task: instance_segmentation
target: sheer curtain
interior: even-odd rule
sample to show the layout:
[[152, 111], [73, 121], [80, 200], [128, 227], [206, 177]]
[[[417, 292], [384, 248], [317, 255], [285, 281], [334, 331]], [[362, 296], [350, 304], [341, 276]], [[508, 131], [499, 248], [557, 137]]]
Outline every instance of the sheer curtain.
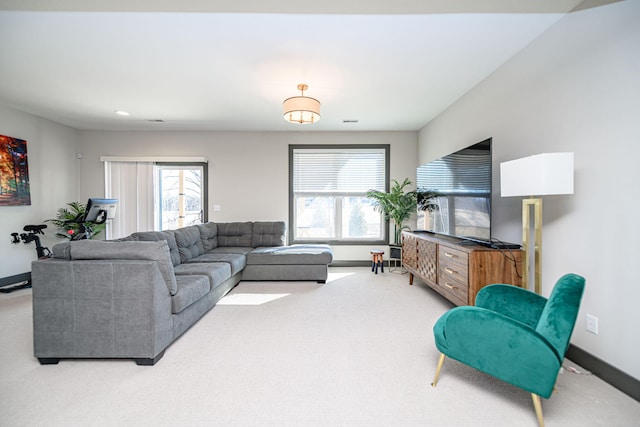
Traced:
[[114, 198], [119, 200], [118, 210], [115, 219], [109, 222], [106, 232], [106, 239], [112, 239], [127, 236], [137, 231], [149, 231], [154, 230], [154, 219], [155, 211], [154, 190], [155, 186], [154, 181], [154, 162], [124, 161], [105, 161], [105, 195], [109, 198]]

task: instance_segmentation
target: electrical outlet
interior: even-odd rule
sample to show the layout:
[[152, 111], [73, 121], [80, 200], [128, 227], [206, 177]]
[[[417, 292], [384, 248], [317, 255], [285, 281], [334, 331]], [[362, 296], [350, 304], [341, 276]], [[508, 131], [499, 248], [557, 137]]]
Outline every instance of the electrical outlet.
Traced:
[[590, 314], [586, 314], [586, 329], [587, 331], [597, 335], [598, 333], [598, 318], [595, 316]]

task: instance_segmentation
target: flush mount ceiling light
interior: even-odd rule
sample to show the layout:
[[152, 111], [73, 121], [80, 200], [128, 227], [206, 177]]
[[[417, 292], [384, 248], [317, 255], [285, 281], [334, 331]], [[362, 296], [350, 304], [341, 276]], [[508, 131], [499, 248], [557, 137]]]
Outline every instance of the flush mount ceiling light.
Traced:
[[286, 99], [283, 103], [283, 108], [284, 112], [283, 116], [285, 120], [291, 123], [308, 124], [312, 124], [320, 120], [320, 102], [316, 99], [304, 96], [304, 91], [308, 89], [307, 84], [298, 84], [297, 89], [301, 91], [301, 95]]

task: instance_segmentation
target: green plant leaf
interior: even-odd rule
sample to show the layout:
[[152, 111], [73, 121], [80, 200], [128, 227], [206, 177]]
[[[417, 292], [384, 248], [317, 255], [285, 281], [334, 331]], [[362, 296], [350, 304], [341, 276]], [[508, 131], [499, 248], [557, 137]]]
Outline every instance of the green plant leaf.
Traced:
[[391, 219], [394, 223], [394, 239], [396, 244], [399, 244], [401, 230], [410, 228], [402, 224], [407, 220], [417, 211], [417, 194], [415, 190], [411, 191], [405, 191], [406, 187], [411, 185], [411, 181], [406, 177], [401, 184], [396, 180], [392, 180], [392, 185], [389, 193], [376, 190], [368, 190], [367, 197], [374, 200], [376, 211], [383, 213], [386, 219]]

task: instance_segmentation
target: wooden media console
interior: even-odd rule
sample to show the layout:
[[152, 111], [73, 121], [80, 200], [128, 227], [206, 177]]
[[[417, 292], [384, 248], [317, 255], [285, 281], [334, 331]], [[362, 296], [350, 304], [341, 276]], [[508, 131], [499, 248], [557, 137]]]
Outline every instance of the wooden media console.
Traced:
[[413, 284], [414, 276], [418, 277], [427, 285], [456, 305], [474, 305], [476, 295], [481, 288], [490, 284], [501, 283], [522, 287], [522, 249], [496, 249], [457, 238], [425, 232], [411, 232], [403, 231], [402, 236], [403, 243], [402, 256], [403, 265], [409, 272], [409, 283]]

